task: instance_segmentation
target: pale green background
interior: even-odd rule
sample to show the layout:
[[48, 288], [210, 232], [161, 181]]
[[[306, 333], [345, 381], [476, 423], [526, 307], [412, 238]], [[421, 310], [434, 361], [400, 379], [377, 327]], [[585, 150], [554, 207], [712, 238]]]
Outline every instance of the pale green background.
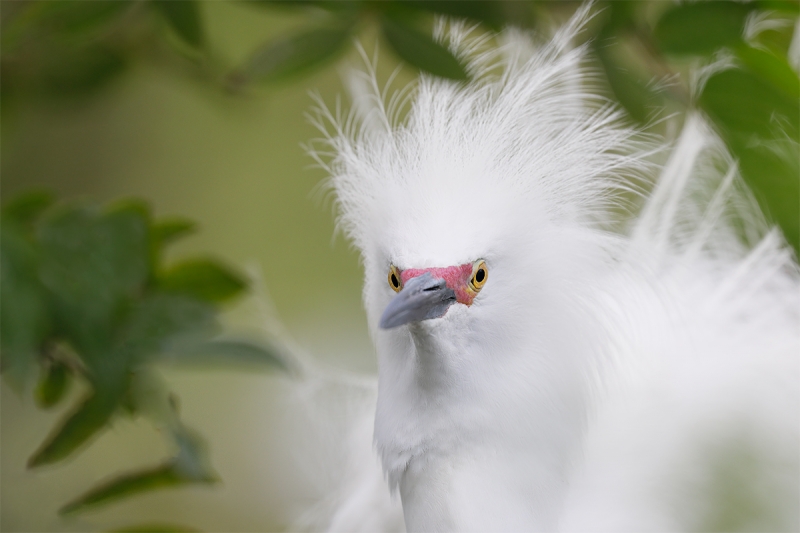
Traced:
[[[149, 200], [156, 215], [183, 215], [199, 222], [200, 232], [175, 247], [172, 257], [209, 252], [237, 266], [255, 268], [265, 283], [281, 319], [298, 344], [324, 362], [358, 372], [374, 372], [375, 362], [361, 305], [359, 258], [342, 236], [335, 237], [331, 203], [314, 191], [324, 178], [300, 145], [319, 134], [303, 116], [312, 107], [311, 90], [331, 104], [342, 90], [341, 77], [345, 65], [357, 62], [352, 49], [337, 62], [306, 76], [237, 98], [157, 64], [138, 64], [99, 96], [79, 105], [22, 105], [5, 113], [2, 125], [2, 194], [5, 199], [27, 187], [46, 186], [67, 198], [80, 197], [104, 201], [127, 195]], [[0, 525], [3, 531], [96, 530], [154, 521], [179, 523], [211, 531], [255, 531], [284, 527], [294, 507], [302, 508], [307, 481], [296, 471], [286, 418], [291, 420], [291, 407], [285, 404], [287, 379], [265, 372], [168, 370], [168, 380], [181, 399], [183, 420], [209, 438], [212, 460], [224, 482], [220, 486], [159, 491], [68, 519], [59, 519], [55, 509], [96, 482], [121, 469], [148, 465], [169, 454], [161, 437], [145, 422], [118, 422], [72, 462], [34, 472], [25, 471], [26, 460], [70, 402], [47, 414], [36, 409], [29, 395], [21, 398], [2, 386], [2, 481]], [[202, 5], [212, 51], [228, 64], [239, 64], [257, 44], [309, 22], [305, 14], [254, 8], [234, 3], [208, 2]], [[233, 312], [233, 325], [254, 319], [241, 307]], [[398, 60], [386, 56], [382, 67], [393, 68]], [[81, 391], [73, 389], [69, 400], [75, 400]], [[361, 39], [375, 41], [366, 31]]]

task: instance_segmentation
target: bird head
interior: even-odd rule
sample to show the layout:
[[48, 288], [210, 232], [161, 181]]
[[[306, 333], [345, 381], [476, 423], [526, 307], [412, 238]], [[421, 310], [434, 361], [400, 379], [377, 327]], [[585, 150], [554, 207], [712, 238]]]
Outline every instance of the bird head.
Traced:
[[[328, 169], [339, 212], [338, 223], [361, 253], [365, 276], [363, 296], [371, 332], [378, 354], [379, 390], [376, 438], [388, 472], [403, 470], [411, 455], [455, 437], [464, 441], [518, 426], [514, 405], [543, 405], [552, 413], [568, 409], [572, 388], [560, 382], [582, 375], [573, 368], [592, 338], [576, 335], [573, 328], [598, 266], [608, 255], [599, 251], [606, 239], [598, 231], [620, 186], [645, 169], [636, 131], [624, 126], [620, 114], [587, 88], [582, 49], [569, 47], [574, 27], [537, 49], [528, 38], [511, 33], [495, 54], [475, 54], [465, 32], [449, 35], [451, 49], [469, 62], [473, 80], [460, 84], [423, 75], [412, 94], [407, 114], [403, 118], [384, 101], [373, 71], [352, 77], [354, 112], [343, 121], [322, 109], [320, 124], [327, 117], [334, 125], [316, 159]], [[536, 387], [521, 376], [537, 376]]]

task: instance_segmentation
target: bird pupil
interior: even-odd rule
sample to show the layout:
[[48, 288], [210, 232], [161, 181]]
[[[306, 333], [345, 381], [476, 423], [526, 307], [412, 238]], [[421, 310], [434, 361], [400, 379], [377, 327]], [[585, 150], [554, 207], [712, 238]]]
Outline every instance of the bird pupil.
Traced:
[[479, 269], [476, 274], [475, 278], [477, 282], [482, 283], [485, 278], [485, 273], [483, 269]]
[[393, 286], [397, 287], [398, 285], [398, 281], [394, 273], [391, 276], [391, 281], [393, 285]]

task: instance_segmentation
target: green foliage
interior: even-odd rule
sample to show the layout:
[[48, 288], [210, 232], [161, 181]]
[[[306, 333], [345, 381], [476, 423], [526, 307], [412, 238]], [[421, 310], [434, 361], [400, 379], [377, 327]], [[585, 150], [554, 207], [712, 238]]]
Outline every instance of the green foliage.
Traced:
[[94, 488], [61, 508], [60, 514], [69, 514], [136, 494], [156, 489], [196, 483], [215, 483], [217, 479], [207, 463], [206, 453], [203, 449], [202, 441], [195, 436], [187, 434], [177, 436], [182, 446], [177, 455], [159, 466], [118, 476]]
[[712, 53], [721, 47], [735, 45], [742, 41], [746, 17], [752, 9], [752, 5], [735, 2], [696, 2], [677, 5], [662, 15], [655, 28], [654, 35], [656, 41], [663, 52], [676, 55], [702, 55]]
[[[598, 33], [594, 48], [607, 77], [611, 92], [635, 120], [647, 124], [663, 112], [669, 103], [678, 103], [681, 110], [700, 109], [705, 113], [738, 161], [743, 178], [749, 185], [767, 216], [780, 227], [789, 243], [800, 256], [800, 139], [798, 123], [800, 115], [800, 79], [787, 60], [788, 46], [798, 9], [796, 2], [688, 2], [666, 6], [651, 29], [641, 14], [641, 5], [633, 2], [609, 2], [606, 7], [606, 21]], [[699, 94], [691, 94], [688, 81], [677, 77], [686, 59], [711, 63], [720, 52], [736, 58], [735, 64], [709, 76]], [[747, 19], [753, 16], [770, 16], [779, 20], [750, 43], [744, 38]], [[615, 49], [626, 45], [642, 52], [639, 56], [615, 54]], [[669, 83], [656, 90], [653, 79], [670, 79]]]
[[285, 79], [308, 70], [333, 57], [345, 47], [353, 29], [353, 21], [344, 21], [334, 20], [333, 24], [327, 27], [313, 28], [291, 36], [267, 43], [261, 48], [255, 51], [247, 65], [233, 75], [233, 81], [239, 85], [252, 81], [277, 81]]
[[182, 526], [167, 524], [144, 524], [142, 525], [122, 528], [111, 530], [110, 533], [189, 533], [198, 532], [199, 530]]
[[191, 234], [196, 230], [196, 224], [189, 220], [181, 218], [172, 218], [156, 222], [151, 225], [151, 240], [156, 249], [161, 249], [166, 245], [176, 240]]
[[264, 365], [279, 368], [287, 372], [290, 370], [285, 361], [276, 355], [277, 350], [266, 350], [259, 346], [252, 343], [235, 339], [215, 338], [217, 339], [187, 342], [174, 346], [160, 359], [166, 362], [204, 364], [223, 364], [227, 365], [236, 364], [247, 365], [251, 364]]
[[42, 367], [42, 376], [35, 390], [35, 398], [38, 405], [43, 408], [49, 408], [57, 405], [64, 396], [68, 389], [69, 383], [69, 372], [66, 366], [62, 363], [58, 361], [47, 361]]
[[[798, 199], [800, 195], [800, 164], [798, 160], [797, 144], [800, 140], [800, 89], [797, 85], [774, 83], [783, 81], [780, 75], [785, 72], [776, 68], [773, 76], [745, 68], [718, 72], [708, 80], [698, 102], [718, 126], [729, 148], [739, 160], [742, 174], [767, 215], [780, 225], [787, 239], [796, 246], [800, 239], [800, 220], [798, 216]], [[760, 62], [758, 67], [766, 70], [770, 63]], [[786, 80], [797, 82], [797, 77]], [[753, 51], [759, 55], [767, 52]]]
[[184, 426], [177, 415], [176, 401], [152, 369], [153, 362], [238, 364], [249, 363], [286, 371], [286, 366], [275, 349], [243, 340], [220, 337], [219, 305], [243, 293], [247, 287], [245, 278], [220, 262], [201, 258], [166, 267], [160, 257], [165, 246], [191, 231], [195, 225], [181, 218], [154, 222], [143, 202], [119, 202], [103, 207], [55, 202], [50, 194], [35, 192], [12, 199], [0, 212], [2, 335], [0, 342], [0, 360], [4, 377], [19, 391], [25, 391], [37, 366], [40, 378], [33, 392], [38, 406], [47, 409], [61, 402], [71, 381], [84, 381], [87, 391], [65, 415], [29, 459], [28, 466], [32, 468], [64, 461], [86, 446], [116, 417], [123, 415], [145, 416], [164, 431], [176, 449], [175, 455], [157, 467], [123, 474], [97, 487], [64, 507], [63, 512], [73, 512], [148, 490], [191, 483], [210, 483], [216, 480], [201, 437]]
[[204, 43], [205, 39], [201, 21], [201, 17], [199, 3], [195, 0], [152, 0], [155, 8], [160, 11], [175, 33], [186, 43], [194, 48], [200, 48]]
[[428, 36], [416, 29], [401, 18], [384, 16], [382, 20], [382, 29], [384, 35], [394, 51], [404, 60], [422, 70], [446, 78], [457, 80], [466, 80], [468, 76], [465, 67], [451, 52]]
[[433, 41], [428, 32], [419, 30], [413, 22], [415, 15], [421, 12], [461, 14], [474, 20], [483, 18], [493, 25], [501, 24], [501, 2], [444, 2], [432, 1], [396, 2], [310, 2], [260, 2], [261, 6], [273, 4], [322, 8], [329, 12], [326, 25], [304, 30], [292, 35], [267, 42], [255, 51], [246, 65], [235, 72], [229, 80], [232, 88], [238, 89], [251, 81], [280, 81], [304, 72], [335, 57], [345, 46], [357, 30], [359, 21], [366, 20], [378, 16], [382, 33], [386, 41], [399, 57], [411, 65], [424, 71], [446, 78], [462, 80], [467, 78], [465, 66], [442, 45]]
[[246, 287], [245, 280], [219, 263], [209, 259], [196, 259], [179, 263], [166, 270], [158, 276], [157, 281], [159, 287], [165, 291], [186, 294], [202, 301], [215, 302], [223, 302], [240, 294]]
[[394, 8], [413, 9], [481, 23], [494, 30], [500, 30], [504, 26], [508, 24], [524, 26], [530, 26], [532, 22], [532, 13], [529, 7], [523, 2], [508, 2], [489, 0], [477, 0], [465, 2], [456, 2], [445, 0], [403, 0], [395, 3]]

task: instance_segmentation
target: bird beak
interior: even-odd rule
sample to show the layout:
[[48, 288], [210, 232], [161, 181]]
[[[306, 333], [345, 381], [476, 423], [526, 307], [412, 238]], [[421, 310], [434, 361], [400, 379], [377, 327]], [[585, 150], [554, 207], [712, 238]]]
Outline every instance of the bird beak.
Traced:
[[419, 276], [409, 279], [401, 290], [387, 306], [380, 320], [380, 327], [384, 329], [394, 328], [412, 322], [442, 317], [451, 305], [457, 301], [455, 292], [447, 286], [445, 279], [435, 278], [429, 271]]

